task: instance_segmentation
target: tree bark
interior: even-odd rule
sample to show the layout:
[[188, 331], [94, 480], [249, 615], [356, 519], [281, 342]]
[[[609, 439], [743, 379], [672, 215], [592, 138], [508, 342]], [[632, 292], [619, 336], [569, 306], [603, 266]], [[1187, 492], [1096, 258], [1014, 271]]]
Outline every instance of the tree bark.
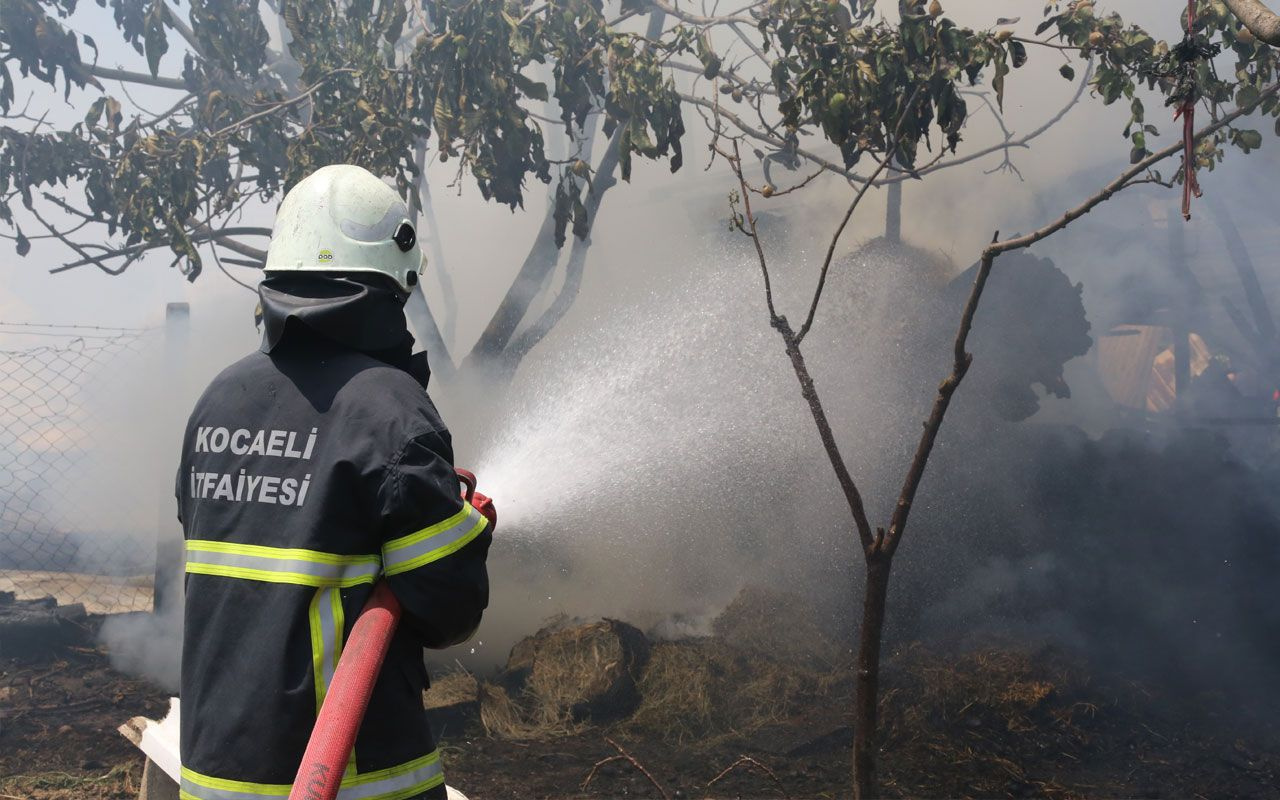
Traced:
[[[512, 370], [559, 322], [569, 310], [578, 294], [584, 272], [585, 261], [592, 240], [588, 233], [588, 238], [574, 241], [567, 266], [565, 278], [560, 291], [552, 303], [538, 320], [511, 343], [506, 352], [506, 358]], [[609, 141], [605, 155], [592, 178], [590, 194], [586, 202], [588, 216], [593, 226], [604, 194], [617, 183], [614, 173], [619, 163], [618, 133]]]
[[558, 262], [559, 252], [554, 239], [555, 231], [554, 208], [549, 208], [532, 246], [517, 275], [463, 366], [464, 369], [482, 369], [498, 361], [548, 276]]
[[890, 242], [896, 244], [901, 242], [902, 200], [903, 182], [896, 182], [889, 185], [887, 195], [885, 234], [885, 239]]
[[856, 681], [853, 762], [854, 796], [856, 800], [869, 800], [877, 795], [876, 765], [878, 720], [878, 688], [882, 641], [892, 557], [882, 552], [874, 552], [866, 561], [864, 596]]
[[[463, 365], [464, 369], [487, 371], [491, 376], [510, 377], [528, 348], [519, 351], [521, 346], [529, 343], [522, 338], [516, 342], [518, 353], [510, 353], [513, 339], [534, 300], [540, 295], [559, 262], [560, 250], [555, 243], [554, 203], [550, 203], [536, 238], [517, 276]], [[651, 41], [660, 38], [666, 15], [661, 9], [650, 12], [646, 35]], [[576, 243], [571, 258], [576, 258], [580, 267], [590, 245], [590, 229], [586, 239]], [[577, 294], [575, 285], [562, 306], [554, 311], [561, 317]], [[590, 225], [594, 226], [599, 199], [589, 215]]]
[[425, 348], [429, 356], [429, 361], [432, 371], [441, 381], [448, 382], [452, 380], [456, 371], [445, 342], [441, 335], [425, 297], [422, 287], [418, 285], [413, 289], [405, 306], [405, 314], [415, 331], [423, 337]]
[[1232, 13], [1260, 41], [1273, 47], [1280, 46], [1280, 16], [1271, 10], [1259, 0], [1223, 0]]
[[1253, 316], [1254, 327], [1264, 341], [1271, 342], [1277, 340], [1277, 328], [1253, 263], [1242, 236], [1225, 204], [1215, 195], [1210, 195], [1206, 200], [1210, 213], [1222, 234], [1228, 255], [1237, 271], [1245, 298]]

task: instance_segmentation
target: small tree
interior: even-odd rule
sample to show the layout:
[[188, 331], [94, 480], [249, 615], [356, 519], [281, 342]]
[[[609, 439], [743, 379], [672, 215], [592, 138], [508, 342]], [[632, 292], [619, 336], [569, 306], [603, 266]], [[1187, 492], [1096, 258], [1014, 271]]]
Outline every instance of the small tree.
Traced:
[[[998, 256], [1041, 242], [1128, 187], [1145, 182], [1171, 186], [1154, 167], [1181, 151], [1191, 167], [1213, 168], [1230, 144], [1246, 153], [1262, 144], [1260, 132], [1236, 125], [1254, 111], [1280, 115], [1280, 89], [1275, 52], [1257, 42], [1262, 37], [1242, 28], [1225, 6], [1200, 2], [1193, 33], [1175, 47], [1112, 15], [1098, 14], [1091, 0], [1049, 4], [1035, 40], [1015, 37], [1010, 30], [966, 31], [947, 19], [939, 1], [902, 0], [896, 26], [875, 13], [871, 2], [846, 8], [817, 0], [776, 0], [754, 14], [763, 41], [756, 51], [774, 53], [769, 85], [732, 75], [730, 96], [753, 94], [762, 126], [752, 126], [714, 102], [706, 119], [713, 136], [713, 153], [727, 162], [738, 182], [730, 198], [734, 227], [751, 238], [761, 272], [769, 323], [779, 334], [845, 500], [864, 556], [865, 586], [857, 662], [853, 764], [854, 795], [860, 799], [876, 796], [876, 732], [880, 657], [892, 563], [903, 536], [931, 454], [952, 399], [973, 361], [965, 346], [984, 290]], [[841, 234], [871, 187], [893, 180], [892, 169], [914, 178], [944, 164], [942, 152], [957, 152], [966, 116], [964, 88], [984, 79], [1001, 107], [1008, 71], [1025, 63], [1029, 45], [1057, 49], [1068, 57], [1062, 76], [1075, 78], [1072, 57], [1091, 58], [1096, 66], [1086, 82], [1104, 103], [1128, 99], [1132, 116], [1123, 133], [1131, 142], [1130, 167], [1084, 202], [1032, 233], [1001, 240], [998, 233], [984, 250], [954, 338], [951, 369], [939, 386], [888, 522], [883, 527], [873, 526], [809, 369], [802, 345], [814, 322]], [[854, 194], [831, 239], [801, 321], [797, 326], [777, 307], [769, 261], [752, 209], [753, 195], [766, 201], [808, 186], [812, 175], [779, 190], [767, 169], [782, 151], [794, 169], [807, 162], [852, 181]], [[1214, 122], [1155, 152], [1147, 150], [1148, 138], [1159, 133], [1144, 117], [1143, 88], [1181, 106], [1203, 104], [1211, 110]], [[770, 155], [752, 152], [763, 168], [764, 183], [752, 184], [743, 154], [744, 144], [767, 139], [792, 144]], [[796, 143], [805, 133], [820, 136], [839, 150], [839, 162], [801, 151]], [[1232, 77], [1224, 80], [1214, 70], [1210, 59], [1222, 48], [1236, 56]], [[934, 156], [921, 165], [921, 151], [935, 133], [941, 141]], [[868, 156], [874, 163], [865, 175], [854, 175], [850, 170]], [[762, 113], [766, 94], [776, 107], [776, 124]]]

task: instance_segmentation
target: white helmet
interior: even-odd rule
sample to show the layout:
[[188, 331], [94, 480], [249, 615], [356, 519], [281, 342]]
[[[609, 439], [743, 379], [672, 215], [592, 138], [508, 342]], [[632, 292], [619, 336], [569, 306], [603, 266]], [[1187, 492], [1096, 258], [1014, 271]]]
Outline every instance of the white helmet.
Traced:
[[366, 169], [351, 165], [330, 165], [319, 169], [301, 181], [287, 193], [278, 210], [265, 264], [265, 272], [377, 273], [388, 276], [406, 293], [417, 283], [422, 257], [408, 208], [393, 189]]

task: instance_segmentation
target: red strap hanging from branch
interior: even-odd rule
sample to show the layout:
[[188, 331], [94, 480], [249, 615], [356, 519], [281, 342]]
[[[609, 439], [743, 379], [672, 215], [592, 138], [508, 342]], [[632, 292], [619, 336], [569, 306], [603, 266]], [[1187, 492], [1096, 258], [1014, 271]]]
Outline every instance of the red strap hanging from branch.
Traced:
[[[1184, 172], [1182, 210], [1184, 220], [1190, 220], [1191, 201], [1193, 193], [1198, 199], [1202, 194], [1196, 177], [1195, 164], [1195, 127], [1194, 122], [1196, 98], [1192, 93], [1175, 110], [1174, 120], [1181, 117], [1183, 122], [1184, 154], [1183, 168]], [[1188, 41], [1193, 38], [1196, 0], [1189, 0], [1186, 18], [1186, 36]]]

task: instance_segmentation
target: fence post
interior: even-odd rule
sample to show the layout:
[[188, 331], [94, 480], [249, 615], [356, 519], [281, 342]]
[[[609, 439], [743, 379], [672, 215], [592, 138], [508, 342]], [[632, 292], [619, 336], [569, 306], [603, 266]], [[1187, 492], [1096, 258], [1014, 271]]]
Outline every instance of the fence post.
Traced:
[[167, 481], [161, 483], [157, 508], [157, 541], [153, 596], [153, 613], [159, 616], [176, 612], [182, 602], [181, 582], [184, 560], [184, 541], [176, 515], [176, 503], [172, 490], [176, 469], [176, 459], [181, 447], [181, 434], [171, 437], [166, 434], [184, 430], [186, 413], [185, 369], [184, 356], [188, 348], [190, 312], [188, 302], [168, 303], [166, 310], [160, 384], [169, 390], [159, 393], [158, 421], [163, 434], [160, 438], [164, 451], [160, 455], [161, 464], [175, 460], [175, 468], [169, 472]]

